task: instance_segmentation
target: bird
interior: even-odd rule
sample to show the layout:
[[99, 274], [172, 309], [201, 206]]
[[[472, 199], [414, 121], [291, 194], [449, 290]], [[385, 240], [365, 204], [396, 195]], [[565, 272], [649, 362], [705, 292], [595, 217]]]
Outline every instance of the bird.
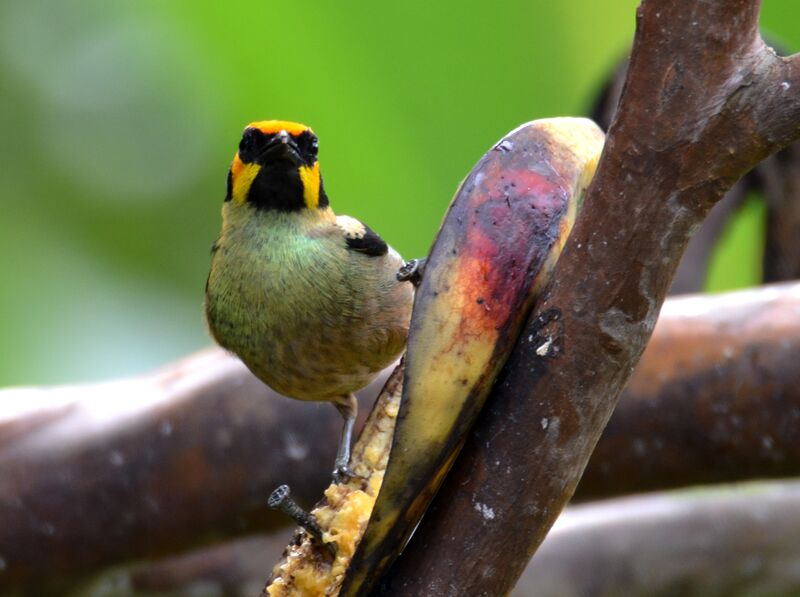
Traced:
[[211, 335], [220, 346], [238, 356], [256, 377], [280, 394], [300, 400], [332, 402], [344, 420], [333, 473], [334, 482], [355, 476], [349, 465], [351, 437], [357, 412], [355, 393], [401, 356], [407, 339], [414, 293], [415, 261], [407, 263], [374, 230], [353, 217], [334, 214], [326, 194], [318, 160], [319, 140], [311, 128], [298, 122], [267, 120], [248, 123], [228, 171], [221, 231], [213, 246], [205, 293], [205, 316]]

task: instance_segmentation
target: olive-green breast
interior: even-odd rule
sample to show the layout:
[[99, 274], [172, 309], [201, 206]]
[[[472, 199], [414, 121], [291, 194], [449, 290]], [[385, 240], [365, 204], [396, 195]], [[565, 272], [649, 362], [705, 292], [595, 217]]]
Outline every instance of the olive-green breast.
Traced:
[[273, 211], [258, 211], [246, 206], [229, 206], [223, 206], [223, 228], [213, 256], [206, 297], [206, 314], [212, 334], [223, 347], [237, 354], [256, 375], [278, 392], [300, 399], [332, 400], [363, 387], [382, 369], [398, 357], [404, 347], [411, 307], [412, 291], [410, 284], [397, 282], [394, 275], [403, 260], [394, 252], [377, 257], [349, 250], [330, 210], [289, 214]]

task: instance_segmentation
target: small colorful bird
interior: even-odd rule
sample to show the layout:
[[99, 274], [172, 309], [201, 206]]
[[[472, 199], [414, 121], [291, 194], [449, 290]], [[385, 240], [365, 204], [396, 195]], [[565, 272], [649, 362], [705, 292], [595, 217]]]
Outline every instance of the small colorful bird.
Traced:
[[376, 232], [352, 217], [335, 215], [330, 207], [317, 160], [318, 139], [309, 127], [294, 122], [271, 120], [248, 124], [227, 176], [227, 192], [222, 209], [222, 230], [212, 249], [212, 258], [205, 296], [206, 317], [213, 337], [222, 347], [236, 354], [257, 377], [277, 392], [296, 399], [332, 402], [345, 420], [334, 469], [334, 479], [341, 480], [353, 474], [349, 467], [351, 435], [358, 407], [353, 393], [373, 380], [380, 371], [398, 358], [406, 345], [414, 286], [397, 278], [404, 261]]

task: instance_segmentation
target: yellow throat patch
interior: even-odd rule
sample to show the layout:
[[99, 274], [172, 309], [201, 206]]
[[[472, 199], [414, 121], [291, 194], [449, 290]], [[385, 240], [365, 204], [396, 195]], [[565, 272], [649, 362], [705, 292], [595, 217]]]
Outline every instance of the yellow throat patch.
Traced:
[[312, 166], [299, 166], [299, 172], [300, 178], [303, 185], [303, 194], [306, 207], [310, 210], [317, 209], [319, 202], [320, 180], [320, 174], [319, 163], [315, 162]]
[[231, 167], [232, 183], [232, 199], [238, 204], [242, 204], [246, 201], [248, 193], [253, 181], [262, 167], [258, 164], [254, 163], [248, 164], [244, 164], [237, 153], [234, 157]]

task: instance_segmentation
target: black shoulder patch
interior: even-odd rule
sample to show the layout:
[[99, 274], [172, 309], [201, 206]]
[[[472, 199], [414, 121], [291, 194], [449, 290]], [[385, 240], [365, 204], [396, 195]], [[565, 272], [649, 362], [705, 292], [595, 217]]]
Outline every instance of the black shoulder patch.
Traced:
[[362, 224], [364, 229], [363, 233], [357, 235], [345, 233], [345, 238], [348, 248], [365, 254], [371, 256], [382, 256], [387, 254], [388, 250], [388, 245], [379, 235], [366, 225]]

